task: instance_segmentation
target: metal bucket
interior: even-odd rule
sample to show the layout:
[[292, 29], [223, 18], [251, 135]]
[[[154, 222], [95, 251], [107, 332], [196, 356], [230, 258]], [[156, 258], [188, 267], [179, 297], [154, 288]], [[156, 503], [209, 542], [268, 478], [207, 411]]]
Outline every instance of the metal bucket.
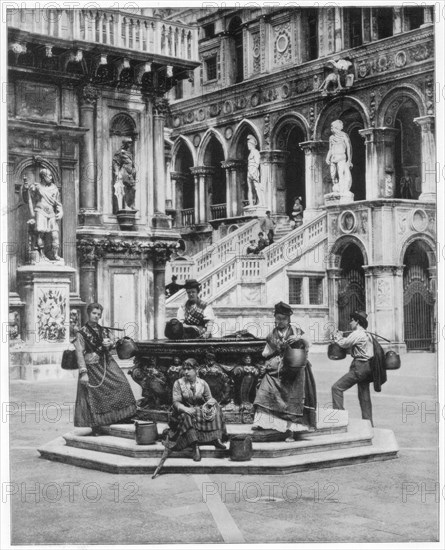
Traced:
[[252, 440], [251, 436], [247, 435], [239, 435], [231, 438], [230, 443], [230, 459], [233, 461], [246, 461], [251, 460], [253, 452], [252, 444]]
[[345, 358], [346, 356], [346, 350], [340, 347], [337, 343], [334, 342], [329, 344], [327, 354], [329, 359], [334, 360], [341, 360]]
[[154, 444], [158, 438], [157, 423], [150, 421], [135, 421], [135, 430], [136, 444], [141, 445], [147, 445]]
[[134, 340], [129, 337], [124, 337], [116, 342], [116, 349], [119, 359], [128, 359], [134, 356], [138, 348]]
[[385, 357], [385, 369], [388, 370], [395, 370], [400, 368], [401, 364], [401, 361], [399, 353], [398, 355], [394, 350], [390, 350], [386, 352]]
[[307, 359], [307, 355], [306, 350], [302, 349], [295, 349], [288, 347], [284, 354], [284, 366], [289, 369], [300, 368], [305, 367]]

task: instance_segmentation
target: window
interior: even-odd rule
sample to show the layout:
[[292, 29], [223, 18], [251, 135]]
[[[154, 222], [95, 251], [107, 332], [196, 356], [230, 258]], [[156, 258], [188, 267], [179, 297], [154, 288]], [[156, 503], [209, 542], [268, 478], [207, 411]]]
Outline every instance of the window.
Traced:
[[375, 15], [377, 24], [378, 32], [378, 39], [381, 39], [389, 37], [393, 35], [393, 8], [375, 8], [376, 13]]
[[309, 277], [309, 304], [314, 305], [323, 305], [323, 279], [320, 277]]
[[209, 23], [211, 24], [208, 24], [203, 27], [204, 37], [205, 38], [211, 38], [214, 36], [215, 32], [215, 24], [213, 23]]
[[303, 277], [293, 277], [289, 279], [289, 304], [303, 304], [303, 295], [302, 291], [303, 287]]
[[233, 60], [233, 68], [232, 66], [233, 73], [232, 82], [238, 83], [244, 81], [244, 70], [243, 31], [242, 22], [239, 17], [234, 17], [231, 21], [228, 30], [230, 37], [231, 35], [230, 55]]
[[206, 79], [207, 81], [211, 80], [215, 80], [217, 77], [217, 58], [216, 56], [212, 56], [205, 61], [206, 73]]
[[405, 22], [406, 30], [412, 30], [418, 28], [423, 24], [424, 20], [424, 9], [419, 7], [406, 7], [404, 10], [405, 18]]
[[317, 9], [308, 9], [307, 18], [307, 25], [308, 39], [307, 43], [308, 51], [308, 60], [318, 59], [318, 13]]
[[347, 47], [353, 48], [362, 45], [362, 12], [361, 8], [345, 8], [346, 12], [346, 19], [348, 26], [349, 44]]

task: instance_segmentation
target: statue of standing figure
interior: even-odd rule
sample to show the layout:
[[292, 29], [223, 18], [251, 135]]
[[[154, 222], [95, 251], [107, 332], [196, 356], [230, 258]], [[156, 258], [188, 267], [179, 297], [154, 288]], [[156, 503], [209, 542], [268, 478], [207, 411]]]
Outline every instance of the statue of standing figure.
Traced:
[[331, 130], [332, 134], [329, 140], [329, 150], [326, 158], [326, 162], [330, 167], [330, 173], [333, 185], [333, 192], [337, 192], [341, 195], [347, 195], [350, 191], [352, 183], [352, 178], [350, 169], [352, 168], [352, 148], [350, 139], [347, 133], [343, 132], [343, 122], [340, 120], [334, 120], [331, 125]]
[[[247, 175], [248, 187], [248, 200], [250, 206], [259, 205], [264, 206], [265, 201], [264, 192], [264, 188], [260, 181], [260, 154], [256, 147], [257, 147], [258, 143], [256, 139], [252, 134], [247, 137], [247, 145], [249, 150]], [[254, 198], [256, 194], [256, 203]]]
[[59, 221], [63, 216], [63, 210], [59, 190], [53, 179], [51, 170], [44, 168], [39, 171], [40, 182], [28, 183], [27, 178], [23, 177], [22, 194], [22, 198], [29, 208], [30, 218], [27, 222], [30, 234], [30, 244], [31, 250], [37, 250], [39, 257], [39, 261], [60, 261], [59, 250], [60, 243], [59, 234]]
[[114, 179], [114, 190], [118, 205], [118, 209], [130, 210], [134, 210], [135, 202], [136, 171], [132, 153], [130, 149], [133, 140], [130, 138], [123, 138], [121, 149], [114, 154], [112, 164]]

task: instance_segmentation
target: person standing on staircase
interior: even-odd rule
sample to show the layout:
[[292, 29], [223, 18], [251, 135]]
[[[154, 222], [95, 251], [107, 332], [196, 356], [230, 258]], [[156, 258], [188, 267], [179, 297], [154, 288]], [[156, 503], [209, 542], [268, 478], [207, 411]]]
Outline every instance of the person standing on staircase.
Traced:
[[274, 236], [276, 223], [270, 216], [271, 216], [271, 211], [268, 210], [266, 213], [266, 217], [262, 219], [260, 226], [261, 230], [266, 234], [269, 241], [269, 245], [273, 244], [274, 240]]

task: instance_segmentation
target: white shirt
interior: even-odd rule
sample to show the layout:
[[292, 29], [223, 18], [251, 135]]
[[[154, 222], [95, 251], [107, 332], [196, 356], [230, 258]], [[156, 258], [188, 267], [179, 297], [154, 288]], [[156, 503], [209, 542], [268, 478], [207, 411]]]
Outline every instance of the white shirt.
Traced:
[[[208, 304], [204, 310], [203, 315], [204, 319], [206, 322], [215, 320], [215, 316], [212, 307]], [[180, 322], [184, 322], [185, 318], [185, 310], [184, 306], [180, 305], [178, 309], [176, 317]]]
[[368, 360], [374, 356], [374, 350], [371, 338], [366, 332], [364, 328], [358, 325], [356, 329], [351, 332], [351, 334], [346, 337], [334, 338], [339, 346], [346, 349], [351, 348], [351, 357], [359, 359]]

